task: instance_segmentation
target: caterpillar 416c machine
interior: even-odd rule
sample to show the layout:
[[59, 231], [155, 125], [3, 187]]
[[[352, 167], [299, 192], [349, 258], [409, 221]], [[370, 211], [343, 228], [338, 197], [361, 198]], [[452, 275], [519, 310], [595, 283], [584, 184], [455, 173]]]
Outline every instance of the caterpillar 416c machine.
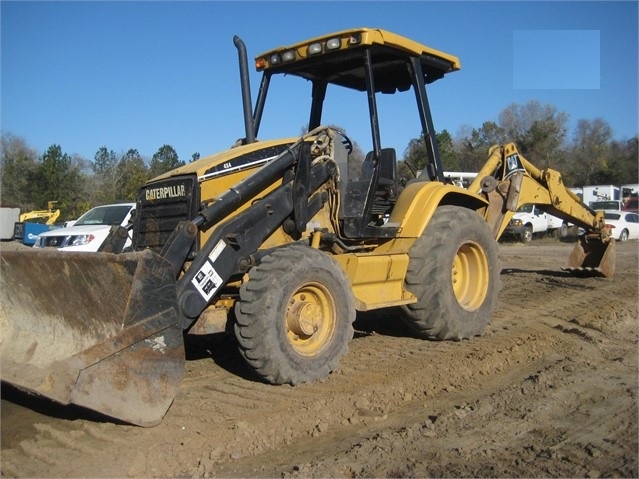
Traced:
[[[0, 352], [2, 380], [65, 404], [74, 403], [136, 425], [151, 426], [160, 422], [177, 393], [185, 365], [184, 334], [233, 330], [242, 356], [261, 380], [276, 384], [296, 384], [324, 377], [337, 368], [351, 339], [356, 312], [388, 307], [388, 321], [404, 320], [420, 338], [460, 340], [482, 334], [494, 311], [501, 282], [497, 240], [516, 209], [530, 202], [585, 229], [565, 266], [576, 273], [611, 277], [614, 270], [614, 248], [601, 213], [593, 212], [563, 186], [559, 172], [534, 168], [511, 144], [493, 147], [476, 180], [466, 189], [444, 182], [425, 86], [461, 68], [457, 58], [384, 30], [359, 27], [269, 51], [256, 57], [255, 66], [263, 74], [255, 105], [251, 99], [245, 46], [239, 38], [233, 38], [239, 55], [246, 137], [226, 151], [194, 162], [151, 180], [139, 193], [133, 230], [134, 245], [130, 251], [120, 251], [127, 235], [115, 230], [106, 252], [91, 254], [42, 251], [3, 252], [0, 297]], [[396, 150], [382, 146], [378, 116], [378, 94], [408, 91], [414, 94], [427, 154], [427, 168], [400, 188], [397, 177]], [[286, 75], [304, 80], [309, 87], [310, 109], [307, 133], [298, 138], [256, 141], [271, 81]], [[323, 106], [327, 94], [346, 89], [363, 93], [368, 109], [365, 120], [370, 127], [372, 148], [357, 169], [349, 166], [353, 142], [335, 127], [323, 126]], [[347, 104], [342, 105], [344, 117], [350, 115]]]

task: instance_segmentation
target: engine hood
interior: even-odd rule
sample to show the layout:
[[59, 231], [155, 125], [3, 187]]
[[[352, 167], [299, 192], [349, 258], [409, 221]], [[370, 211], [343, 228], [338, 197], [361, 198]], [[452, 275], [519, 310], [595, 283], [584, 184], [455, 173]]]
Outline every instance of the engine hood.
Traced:
[[280, 154], [289, 146], [300, 138], [289, 138], [265, 141], [259, 141], [246, 145], [240, 145], [190, 163], [152, 179], [149, 183], [168, 179], [172, 177], [192, 174], [196, 175], [199, 181], [239, 171], [248, 168], [254, 167], [266, 162]]

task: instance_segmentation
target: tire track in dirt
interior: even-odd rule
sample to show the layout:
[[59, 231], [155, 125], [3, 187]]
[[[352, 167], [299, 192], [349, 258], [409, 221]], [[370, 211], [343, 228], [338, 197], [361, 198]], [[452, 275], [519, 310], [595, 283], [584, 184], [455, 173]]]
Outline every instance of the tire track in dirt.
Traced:
[[[232, 377], [225, 378], [203, 392], [201, 383], [207, 379], [187, 375], [186, 384], [160, 428], [160, 437], [168, 430], [173, 430], [178, 441], [184, 443], [186, 449], [201, 450], [195, 468], [205, 456], [223, 462], [225, 457], [236, 459], [263, 453], [294, 442], [314, 439], [333, 429], [352, 430], [384, 423], [388, 418], [417, 402], [420, 409], [431, 398], [458, 390], [479, 388], [483, 379], [501, 374], [514, 364], [524, 364], [543, 355], [544, 350], [535, 351], [539, 343], [533, 337], [518, 343], [516, 337], [511, 341], [516, 347], [509, 350], [485, 350], [480, 346], [481, 339], [456, 343], [436, 343], [401, 337], [385, 337], [376, 333], [355, 340], [340, 372], [318, 383], [296, 387], [275, 387]], [[68, 463], [89, 461], [104, 462], [102, 451], [106, 449], [115, 457], [120, 457], [124, 463], [136, 461], [127, 443], [134, 443], [142, 450], [160, 448], [152, 432], [132, 427], [100, 424], [101, 449], [97, 451], [85, 450], [81, 458], [66, 449], [66, 444], [59, 444], [60, 450], [66, 450], [60, 463], [35, 463], [33, 471], [45, 468], [54, 475], [63, 474]], [[203, 442], [181, 433], [181, 426], [194, 410], [210, 436], [222, 438], [222, 450], [214, 446], [206, 450]], [[29, 443], [33, 448], [47, 451], [46, 457], [57, 457], [55, 446], [46, 435], [39, 433]], [[72, 434], [84, 426], [83, 421], [61, 424], [65, 434]], [[10, 451], [3, 451], [3, 459], [9, 457], [11, 463], [19, 463], [24, 450], [14, 449], [18, 459], [12, 460]], [[389, 361], [393, 364], [392, 378], [388, 373]], [[129, 474], [129, 470], [116, 470], [116, 474]], [[453, 372], [447, 364], [459, 364]], [[482, 369], [472, 368], [472, 364], [482, 364]], [[173, 470], [168, 476], [185, 472]], [[30, 457], [31, 461], [45, 459], [41, 457]], [[263, 402], [256, 401], [261, 395]]]

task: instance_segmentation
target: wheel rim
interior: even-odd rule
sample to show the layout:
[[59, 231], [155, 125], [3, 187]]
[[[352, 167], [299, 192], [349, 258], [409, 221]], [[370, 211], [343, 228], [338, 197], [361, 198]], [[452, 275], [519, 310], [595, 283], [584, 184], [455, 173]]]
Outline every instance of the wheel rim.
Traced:
[[320, 354], [333, 337], [337, 323], [336, 308], [329, 290], [320, 283], [307, 283], [296, 291], [289, 301], [285, 317], [287, 337], [290, 344], [297, 353], [303, 356], [313, 356]]
[[473, 242], [469, 242], [462, 245], [458, 250], [453, 261], [452, 272], [452, 285], [455, 296], [460, 306], [467, 311], [474, 311], [480, 308], [486, 297], [488, 289], [489, 279], [489, 267], [487, 257], [485, 252], [479, 244]]

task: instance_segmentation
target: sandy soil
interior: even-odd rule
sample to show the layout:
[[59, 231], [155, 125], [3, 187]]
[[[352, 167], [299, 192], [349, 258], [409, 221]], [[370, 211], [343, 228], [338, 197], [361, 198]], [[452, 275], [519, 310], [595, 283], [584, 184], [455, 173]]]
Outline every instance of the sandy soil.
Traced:
[[575, 278], [560, 270], [573, 246], [554, 240], [534, 241], [531, 245], [500, 244], [503, 287], [494, 320], [483, 337], [461, 342], [433, 342], [414, 339], [390, 311], [357, 316], [355, 337], [339, 370], [323, 381], [296, 387], [266, 385], [256, 381], [242, 361], [230, 336], [200, 337], [188, 343], [187, 371], [179, 393], [161, 425], [147, 429], [110, 422], [77, 408], [61, 406], [23, 394], [3, 385], [1, 411], [1, 472], [4, 477], [327, 477], [638, 477], [638, 353], [637, 340], [638, 242], [617, 244], [617, 272], [614, 279]]

